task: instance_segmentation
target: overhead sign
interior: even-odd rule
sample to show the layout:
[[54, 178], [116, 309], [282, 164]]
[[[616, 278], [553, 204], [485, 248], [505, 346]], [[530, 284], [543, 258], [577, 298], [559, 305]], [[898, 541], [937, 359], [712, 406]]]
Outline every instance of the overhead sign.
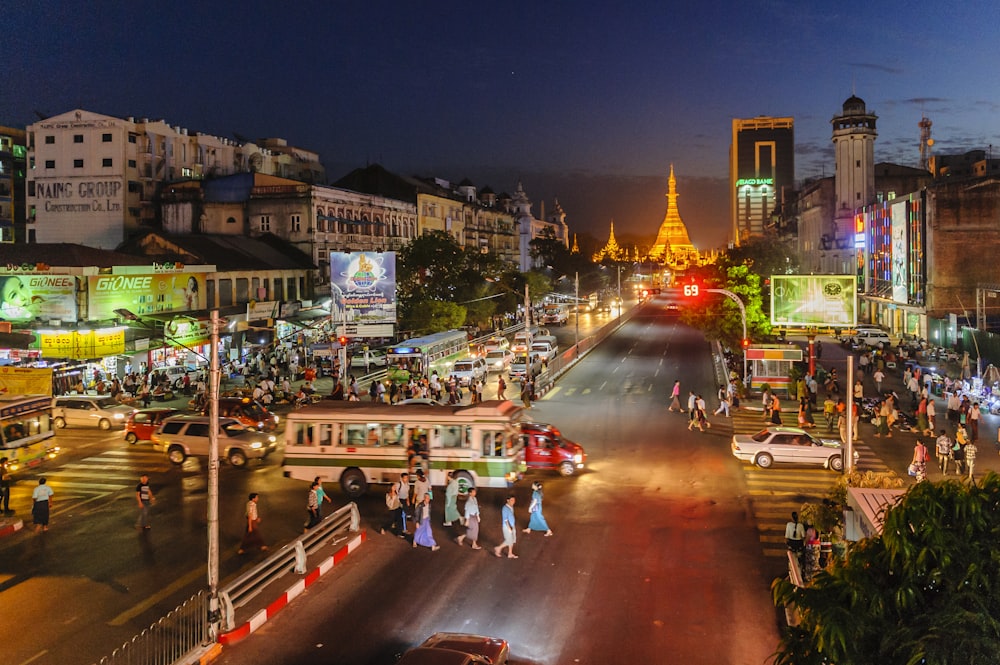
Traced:
[[190, 273], [156, 274], [142, 274], [89, 276], [88, 281], [88, 320], [103, 320], [116, 318], [115, 309], [126, 309], [137, 315], [198, 310], [206, 307], [205, 293], [206, 279], [204, 273]]
[[12, 270], [0, 270], [0, 320], [19, 322], [30, 321], [36, 319], [51, 320], [55, 319], [71, 321], [77, 321], [76, 278], [70, 275], [12, 273]]
[[891, 262], [892, 300], [898, 303], [908, 303], [909, 271], [907, 232], [907, 199], [902, 199], [891, 206]]
[[112, 328], [111, 329], [80, 331], [38, 331], [39, 348], [44, 358], [65, 358], [81, 360], [95, 359], [124, 353], [125, 347], [125, 328]]
[[772, 275], [771, 280], [771, 325], [776, 326], [801, 327], [851, 327], [856, 325], [856, 278], [851, 275]]
[[396, 322], [396, 289], [395, 252], [358, 252], [354, 253], [330, 252], [330, 263], [333, 306], [344, 308], [347, 322], [362, 324], [392, 324]]
[[247, 306], [247, 321], [257, 321], [276, 318], [278, 314], [279, 301], [273, 301], [257, 302], [251, 301]]

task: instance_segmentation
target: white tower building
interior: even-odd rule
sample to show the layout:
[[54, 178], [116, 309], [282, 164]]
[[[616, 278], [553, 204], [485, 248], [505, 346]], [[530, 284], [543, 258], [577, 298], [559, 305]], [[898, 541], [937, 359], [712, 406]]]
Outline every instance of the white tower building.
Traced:
[[831, 121], [833, 128], [832, 140], [835, 147], [835, 202], [836, 240], [853, 240], [854, 229], [853, 222], [854, 211], [873, 202], [875, 197], [874, 144], [877, 137], [876, 126], [877, 115], [866, 110], [865, 101], [853, 95], [843, 103], [842, 114], [834, 117]]

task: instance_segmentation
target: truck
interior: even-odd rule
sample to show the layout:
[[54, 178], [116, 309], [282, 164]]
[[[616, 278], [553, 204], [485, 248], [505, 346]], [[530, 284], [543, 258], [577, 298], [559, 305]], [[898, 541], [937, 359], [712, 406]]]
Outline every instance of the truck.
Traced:
[[567, 308], [563, 305], [559, 304], [549, 304], [544, 307], [543, 316], [544, 323], [549, 324], [559, 325], [561, 326], [566, 324], [568, 320]]

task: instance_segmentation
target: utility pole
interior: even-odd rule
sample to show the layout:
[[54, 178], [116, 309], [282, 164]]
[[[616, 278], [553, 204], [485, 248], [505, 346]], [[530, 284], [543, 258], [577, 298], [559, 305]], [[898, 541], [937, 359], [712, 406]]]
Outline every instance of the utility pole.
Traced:
[[211, 315], [209, 390], [209, 420], [208, 485], [207, 517], [208, 537], [208, 556], [207, 571], [209, 590], [209, 632], [214, 641], [218, 634], [219, 622], [221, 618], [218, 595], [219, 571], [219, 398], [220, 373], [218, 355], [219, 335], [219, 310], [212, 310]]
[[575, 274], [575, 280], [574, 285], [575, 285], [574, 308], [575, 330], [575, 347], [576, 351], [575, 354], [578, 359], [579, 355], [579, 305], [579, 274], [577, 270]]

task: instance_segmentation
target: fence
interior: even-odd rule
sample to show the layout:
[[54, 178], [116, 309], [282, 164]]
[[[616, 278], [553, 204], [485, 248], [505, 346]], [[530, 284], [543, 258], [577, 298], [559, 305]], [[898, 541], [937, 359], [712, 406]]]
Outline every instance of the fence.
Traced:
[[183, 659], [189, 654], [204, 647], [212, 641], [209, 628], [208, 616], [209, 612], [209, 593], [203, 590], [196, 594], [115, 650], [111, 654], [98, 661], [97, 665], [169, 665]]

